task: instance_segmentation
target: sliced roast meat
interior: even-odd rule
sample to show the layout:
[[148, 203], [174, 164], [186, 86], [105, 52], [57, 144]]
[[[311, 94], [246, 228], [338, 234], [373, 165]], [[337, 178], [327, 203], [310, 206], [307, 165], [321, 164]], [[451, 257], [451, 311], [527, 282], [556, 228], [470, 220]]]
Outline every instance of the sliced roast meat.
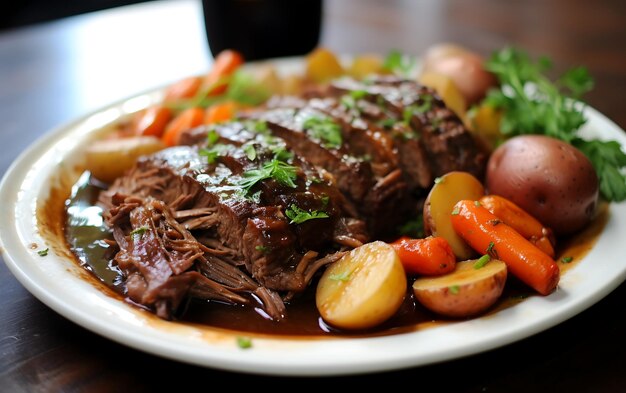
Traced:
[[[106, 206], [114, 206], [115, 194], [132, 195], [144, 198], [150, 197], [165, 202], [174, 212], [174, 216], [191, 229], [206, 231], [206, 235], [198, 234], [199, 239], [205, 237], [217, 239], [227, 248], [236, 252], [229, 258], [235, 265], [245, 266], [246, 271], [258, 282], [269, 289], [281, 291], [303, 291], [308, 283], [304, 278], [307, 272], [298, 272], [297, 268], [303, 254], [311, 249], [323, 251], [333, 247], [334, 230], [337, 220], [345, 215], [341, 205], [342, 195], [331, 185], [309, 178], [301, 167], [290, 166], [298, 173], [293, 188], [282, 185], [273, 179], [266, 179], [255, 185], [253, 195], [243, 195], [240, 183], [248, 170], [265, 165], [241, 157], [241, 148], [233, 149], [233, 153], [225, 152], [214, 165], [209, 165], [206, 158], [200, 154], [197, 147], [180, 146], [162, 151], [154, 155], [141, 159], [128, 175], [117, 180], [108, 191], [102, 194], [100, 200]], [[325, 217], [295, 224], [285, 215], [289, 209], [294, 210], [324, 212]], [[357, 238], [368, 238], [365, 233], [355, 233], [347, 236]], [[260, 156], [267, 155], [258, 147]]]
[[324, 88], [312, 90], [302, 97], [274, 97], [264, 107], [247, 112], [237, 121], [195, 128], [181, 135], [181, 145], [140, 159], [133, 169], [100, 195], [100, 202], [106, 209], [107, 224], [112, 228], [119, 251], [115, 259], [125, 275], [128, 295], [133, 301], [153, 309], [161, 317], [170, 318], [186, 298], [193, 297], [237, 303], [260, 302], [266, 313], [277, 320], [285, 314], [283, 299], [290, 299], [307, 288], [320, 268], [339, 259], [346, 251], [373, 239], [393, 236], [400, 225], [415, 214], [436, 177], [453, 170], [467, 171], [481, 178], [487, 157], [460, 120], [433, 91], [414, 82], [393, 77], [380, 77], [365, 81], [339, 80]]

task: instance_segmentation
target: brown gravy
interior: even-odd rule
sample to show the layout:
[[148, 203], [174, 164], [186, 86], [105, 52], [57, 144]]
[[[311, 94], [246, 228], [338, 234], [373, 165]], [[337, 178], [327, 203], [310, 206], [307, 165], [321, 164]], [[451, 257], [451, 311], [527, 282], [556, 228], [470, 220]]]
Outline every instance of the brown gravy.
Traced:
[[[374, 329], [355, 332], [347, 332], [334, 329], [323, 322], [315, 306], [314, 289], [308, 291], [288, 305], [288, 318], [280, 323], [273, 322], [262, 317], [253, 306], [235, 306], [212, 302], [192, 300], [181, 313], [180, 322], [251, 334], [310, 337], [321, 336], [370, 336], [387, 335], [418, 330], [455, 321], [437, 316], [416, 303], [409, 285], [406, 298], [398, 312], [389, 320]], [[61, 182], [62, 187], [51, 191], [51, 195], [38, 211], [39, 221], [44, 230], [58, 239], [64, 238], [62, 255], [70, 255], [97, 280], [94, 284], [111, 296], [122, 298], [123, 287], [121, 274], [111, 262], [103, 239], [109, 236], [98, 217], [100, 213], [93, 205], [101, 186], [90, 182], [89, 177], [84, 176], [74, 186], [68, 199], [67, 182]], [[557, 258], [562, 274], [581, 261], [593, 247], [609, 217], [608, 204], [601, 204], [597, 217], [587, 229], [571, 238], [560, 241]], [[513, 306], [529, 296], [538, 296], [511, 277], [507, 283], [504, 294], [488, 314]], [[565, 263], [561, 261], [563, 257], [571, 257], [571, 262]]]

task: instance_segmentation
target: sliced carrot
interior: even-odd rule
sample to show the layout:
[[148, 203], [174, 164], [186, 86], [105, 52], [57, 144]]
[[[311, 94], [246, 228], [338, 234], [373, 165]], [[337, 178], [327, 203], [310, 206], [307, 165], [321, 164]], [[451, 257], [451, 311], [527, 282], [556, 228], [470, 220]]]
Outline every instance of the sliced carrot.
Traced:
[[237, 105], [231, 101], [227, 101], [221, 103], [215, 104], [211, 106], [206, 110], [206, 114], [204, 118], [204, 124], [210, 124], [222, 122], [230, 120], [234, 118], [237, 109]]
[[179, 114], [168, 124], [162, 137], [163, 142], [167, 146], [173, 146], [178, 144], [181, 134], [185, 131], [203, 124], [204, 114], [204, 109], [197, 107], [193, 107], [185, 110]]
[[175, 83], [169, 87], [166, 91], [164, 101], [169, 101], [192, 98], [197, 94], [202, 83], [203, 79], [202, 77], [189, 77]]
[[473, 248], [479, 253], [488, 254], [505, 262], [510, 272], [542, 295], [546, 295], [552, 292], [558, 283], [560, 274], [558, 266], [553, 259], [527, 240], [516, 231], [482, 206], [470, 200], [461, 200], [455, 206], [451, 215], [451, 219], [454, 230]]
[[157, 105], [148, 108], [138, 113], [134, 118], [132, 122], [132, 130], [135, 135], [152, 136], [161, 137], [163, 134], [168, 123], [172, 117], [172, 111], [166, 107]]
[[228, 76], [232, 75], [244, 62], [244, 58], [240, 53], [233, 50], [224, 50], [218, 54], [211, 69], [202, 82], [201, 92], [202, 91], [209, 95], [218, 95], [225, 92], [228, 84], [225, 80]]
[[441, 275], [453, 271], [456, 264], [456, 259], [451, 247], [445, 239], [441, 237], [429, 237], [422, 239], [412, 239], [405, 236], [390, 244], [394, 248], [400, 259], [406, 272], [410, 274], [433, 275]]
[[503, 197], [495, 195], [486, 195], [479, 200], [480, 204], [505, 223], [513, 228], [520, 234], [547, 254], [553, 258], [555, 254], [553, 245], [555, 241], [552, 232], [549, 228], [545, 227], [535, 218], [517, 205], [511, 201]]

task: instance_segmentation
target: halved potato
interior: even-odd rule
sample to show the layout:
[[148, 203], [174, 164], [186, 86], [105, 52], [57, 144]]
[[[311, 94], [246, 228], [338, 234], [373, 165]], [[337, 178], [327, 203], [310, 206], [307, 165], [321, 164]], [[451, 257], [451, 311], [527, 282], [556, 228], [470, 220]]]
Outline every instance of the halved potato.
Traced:
[[306, 70], [305, 72], [308, 79], [317, 83], [325, 83], [332, 79], [340, 76], [344, 74], [343, 68], [335, 54], [326, 48], [317, 48], [308, 55], [306, 59]]
[[100, 140], [94, 141], [86, 150], [85, 156], [86, 162], [86, 170], [90, 171], [94, 177], [105, 182], [111, 182], [123, 174], [127, 170], [131, 168], [140, 156], [156, 152], [164, 148], [164, 146], [160, 139], [149, 136], [139, 136], [134, 137]]
[[470, 174], [466, 172], [455, 171], [447, 174], [438, 179], [428, 195], [423, 209], [424, 227], [426, 234], [445, 238], [448, 242], [457, 258], [463, 260], [470, 258], [476, 254], [454, 230], [450, 219], [454, 206], [459, 200], [479, 200], [485, 193], [484, 188], [480, 181]]
[[381, 73], [382, 71], [383, 60], [380, 56], [376, 55], [372, 55], [364, 54], [355, 57], [350, 66], [347, 73], [357, 79], [362, 79], [372, 74]]
[[420, 83], [435, 90], [448, 107], [453, 111], [463, 120], [465, 119], [467, 109], [467, 105], [465, 99], [451, 78], [445, 75], [432, 72], [425, 72], [420, 75], [419, 80]]
[[376, 326], [389, 318], [398, 310], [405, 296], [407, 285], [406, 275], [397, 254], [391, 246], [381, 241], [376, 241], [356, 248], [328, 268], [321, 278], [317, 287], [316, 298], [316, 305], [323, 319], [330, 324], [337, 327], [347, 329], [364, 329]]
[[492, 259], [482, 267], [476, 268], [477, 260], [470, 260], [457, 263], [456, 268], [452, 273], [434, 278], [418, 278], [413, 285], [413, 290], [416, 298], [423, 306], [441, 315], [460, 318], [473, 316], [486, 310], [495, 303], [502, 293], [507, 277], [507, 268], [505, 263], [499, 260]]

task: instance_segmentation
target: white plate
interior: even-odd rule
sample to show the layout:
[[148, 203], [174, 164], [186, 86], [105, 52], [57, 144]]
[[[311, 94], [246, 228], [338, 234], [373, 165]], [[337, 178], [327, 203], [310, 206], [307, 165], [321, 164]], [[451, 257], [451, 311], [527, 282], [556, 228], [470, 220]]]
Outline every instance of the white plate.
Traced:
[[[527, 337], [562, 322], [594, 304], [619, 285], [626, 276], [626, 204], [612, 204], [606, 227], [592, 250], [575, 266], [563, 276], [558, 290], [549, 296], [529, 298], [519, 304], [485, 317], [397, 335], [365, 338], [337, 338], [319, 339], [254, 337], [252, 349], [242, 350], [236, 344], [236, 333], [160, 320], [104, 293], [67, 254], [62, 237], [44, 229], [48, 226], [37, 219], [37, 208], [44, 208], [50, 194], [61, 183], [70, 184], [67, 176], [81, 159], [80, 151], [100, 128], [124, 115], [145, 107], [159, 99], [162, 94], [153, 92], [116, 104], [57, 129], [38, 140], [18, 158], [6, 174], [0, 186], [0, 238], [3, 244], [5, 261], [18, 280], [36, 297], [63, 316], [92, 331], [131, 347], [157, 355], [203, 366], [246, 372], [281, 375], [333, 375], [388, 370], [428, 364], [486, 351]], [[616, 140], [626, 147], [626, 133], [594, 109], [589, 108], [585, 111], [589, 121], [584, 130], [586, 134]], [[48, 247], [52, 250], [43, 258], [36, 251]], [[292, 63], [288, 61], [280, 66], [293, 67]]]

